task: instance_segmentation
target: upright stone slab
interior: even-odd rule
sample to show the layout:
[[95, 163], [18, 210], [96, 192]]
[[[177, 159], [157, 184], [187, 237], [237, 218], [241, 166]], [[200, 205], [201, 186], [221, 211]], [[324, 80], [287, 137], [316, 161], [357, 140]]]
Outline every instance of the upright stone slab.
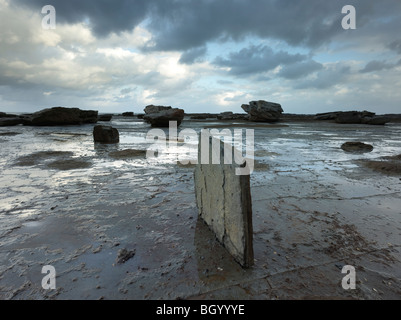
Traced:
[[[233, 164], [224, 164], [224, 143], [219, 141], [220, 164], [212, 164], [212, 138], [209, 142], [209, 164], [202, 164], [200, 159], [195, 171], [195, 186], [196, 200], [200, 218], [204, 221], [215, 234], [217, 238], [234, 258], [238, 262], [245, 268], [252, 266], [254, 262], [253, 243], [252, 209], [250, 186], [250, 175], [236, 175], [236, 169], [240, 166]], [[201, 143], [199, 143], [199, 153], [201, 153]]]

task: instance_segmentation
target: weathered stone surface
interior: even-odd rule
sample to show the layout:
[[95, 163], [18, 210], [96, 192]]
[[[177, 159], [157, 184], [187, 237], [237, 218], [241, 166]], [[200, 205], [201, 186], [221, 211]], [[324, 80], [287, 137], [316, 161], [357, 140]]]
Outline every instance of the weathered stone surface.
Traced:
[[31, 115], [29, 119], [27, 118], [24, 123], [25, 125], [40, 126], [47, 126], [70, 125], [78, 125], [88, 123], [96, 123], [98, 120], [98, 111], [91, 111], [81, 110], [78, 108], [74, 108], [54, 107], [56, 108], [45, 109], [35, 113]]
[[99, 115], [98, 117], [98, 121], [102, 121], [107, 122], [111, 121], [111, 120], [113, 116], [112, 114], [102, 114], [104, 115]]
[[15, 126], [21, 124], [23, 124], [23, 119], [19, 118], [14, 118], [2, 117], [4, 118], [0, 118], [0, 127]]
[[372, 145], [367, 144], [360, 142], [345, 142], [341, 147], [344, 151], [348, 152], [361, 153], [371, 152], [374, 149]]
[[170, 110], [173, 108], [170, 106], [160, 106], [148, 105], [144, 110], [145, 114], [151, 114], [158, 113], [164, 111]]
[[242, 109], [249, 114], [249, 120], [255, 122], [275, 122], [279, 121], [282, 114], [283, 110], [280, 104], [259, 100], [261, 101], [252, 101], [247, 105], [242, 105]]
[[[200, 164], [196, 165], [195, 174], [195, 185], [196, 201], [199, 212], [199, 216], [209, 227], [215, 234], [217, 238], [237, 261], [244, 267], [250, 267], [254, 264], [253, 245], [252, 206], [250, 187], [250, 176], [236, 175], [236, 169], [238, 166], [226, 164]], [[224, 160], [224, 143], [220, 142], [220, 157], [222, 163]], [[212, 163], [211, 152], [209, 152], [209, 163]]]
[[151, 113], [144, 116], [143, 118], [144, 120], [152, 125], [152, 127], [168, 127], [170, 121], [176, 121], [178, 126], [182, 123], [185, 114], [184, 110], [176, 108], [174, 109], [169, 109], [155, 113]]
[[108, 143], [110, 144], [115, 143], [119, 143], [119, 133], [117, 129], [110, 127], [112, 126], [106, 126], [99, 125], [95, 126], [93, 131], [94, 141], [100, 143]]

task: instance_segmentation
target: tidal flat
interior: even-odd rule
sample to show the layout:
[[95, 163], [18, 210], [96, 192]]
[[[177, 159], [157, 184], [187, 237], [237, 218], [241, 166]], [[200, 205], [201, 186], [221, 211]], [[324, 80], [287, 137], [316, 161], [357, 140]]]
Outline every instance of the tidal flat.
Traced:
[[[150, 126], [139, 120], [129, 120], [116, 117], [110, 123], [120, 131], [120, 143], [115, 145], [94, 144], [92, 135], [93, 125], [58, 127], [16, 127], [0, 129], [0, 299], [235, 299], [401, 299], [401, 175], [400, 169], [401, 140], [401, 124], [390, 123], [385, 126], [351, 125], [322, 122], [283, 122], [276, 126], [255, 126], [255, 159], [257, 166], [251, 177], [255, 265], [249, 269], [242, 269], [218, 242], [205, 224], [198, 219], [194, 190], [193, 165], [179, 165], [175, 156], [167, 153], [156, 159], [146, 159], [144, 152], [151, 145], [145, 138]], [[231, 128], [228, 122], [184, 120], [179, 129]], [[362, 154], [346, 153], [341, 148], [342, 143], [359, 140], [374, 147], [372, 152]], [[355, 290], [343, 290], [341, 283], [344, 276], [341, 271], [345, 265], [355, 266], [357, 283]], [[44, 265], [53, 265], [57, 273], [55, 290], [44, 290], [41, 285]], [[240, 122], [232, 121], [232, 129], [250, 129]], [[176, 152], [182, 152], [182, 144], [178, 142]], [[389, 161], [393, 165], [387, 170]]]

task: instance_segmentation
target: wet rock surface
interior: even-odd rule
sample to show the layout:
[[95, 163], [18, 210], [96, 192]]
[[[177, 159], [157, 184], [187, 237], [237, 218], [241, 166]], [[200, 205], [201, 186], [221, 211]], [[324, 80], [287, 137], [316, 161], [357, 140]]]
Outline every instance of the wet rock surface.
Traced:
[[247, 105], [242, 105], [241, 107], [245, 112], [249, 114], [249, 120], [256, 122], [275, 122], [279, 121], [282, 114], [283, 110], [280, 104], [261, 100], [259, 101], [252, 101]]
[[112, 144], [119, 143], [120, 139], [119, 137], [119, 133], [117, 129], [110, 126], [108, 126], [96, 125], [93, 130], [93, 134], [94, 142], [99, 143]]
[[51, 126], [74, 125], [78, 125], [90, 123], [96, 123], [98, 120], [98, 112], [89, 110], [81, 110], [77, 108], [53, 107], [55, 108], [45, 109], [35, 113], [26, 118], [24, 124], [32, 126]]
[[[255, 266], [244, 270], [228, 253], [198, 216], [195, 200], [193, 167], [177, 166], [176, 159], [147, 161], [144, 157], [127, 161], [114, 160], [108, 156], [110, 152], [128, 149], [144, 150], [148, 146], [143, 137], [150, 126], [143, 124], [115, 124], [121, 135], [120, 146], [94, 144], [89, 125], [72, 129], [25, 127], [2, 128], [2, 133], [15, 132], [21, 134], [5, 136], [0, 151], [0, 299], [178, 299], [373, 299], [401, 299], [401, 216], [401, 184], [399, 176], [389, 175], [366, 168], [361, 162], [400, 155], [401, 126], [391, 124], [383, 127], [343, 125], [324, 123], [292, 123], [288, 127], [270, 128], [255, 128], [255, 159], [268, 165], [268, 170], [256, 171], [251, 175]], [[83, 158], [92, 162], [92, 166], [84, 170], [59, 171], [42, 164], [71, 157]], [[360, 154], [346, 153], [341, 150], [341, 144], [351, 138], [376, 146], [372, 153]], [[41, 268], [49, 263], [57, 270], [57, 290], [43, 291]], [[344, 290], [341, 286], [342, 275], [340, 267], [345, 265], [355, 266], [357, 279], [356, 290]], [[30, 166], [16, 166], [16, 160], [45, 150], [73, 153], [38, 159]], [[123, 264], [116, 264], [117, 253], [123, 248], [136, 251], [134, 256]], [[190, 123], [189, 127], [198, 129], [203, 123]]]

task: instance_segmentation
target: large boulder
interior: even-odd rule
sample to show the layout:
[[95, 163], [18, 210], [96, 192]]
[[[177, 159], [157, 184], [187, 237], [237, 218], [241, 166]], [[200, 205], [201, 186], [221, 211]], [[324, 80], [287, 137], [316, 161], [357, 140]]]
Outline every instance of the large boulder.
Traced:
[[94, 142], [101, 143], [113, 144], [114, 143], [119, 143], [119, 134], [118, 130], [110, 126], [106, 126], [99, 125], [95, 126], [93, 132]]
[[145, 114], [151, 114], [158, 113], [164, 111], [170, 110], [173, 108], [170, 106], [160, 106], [148, 105], [144, 110]]
[[169, 122], [172, 121], [176, 121], [178, 126], [181, 124], [184, 118], [185, 113], [183, 109], [173, 108], [175, 109], [166, 109], [166, 110], [154, 113], [146, 114], [143, 118], [146, 122], [150, 123], [152, 127], [169, 127]]
[[242, 109], [249, 114], [249, 120], [255, 122], [275, 122], [279, 121], [281, 116], [283, 112], [281, 105], [276, 103], [259, 100], [261, 101], [253, 101], [248, 104], [250, 105], [242, 105]]
[[98, 111], [90, 111], [80, 110], [79, 108], [75, 108], [53, 107], [55, 108], [46, 109], [42, 110], [31, 115], [29, 119], [26, 119], [26, 122], [24, 124], [28, 125], [37, 126], [48, 126], [71, 125], [77, 125], [89, 123], [97, 123], [98, 119]]

